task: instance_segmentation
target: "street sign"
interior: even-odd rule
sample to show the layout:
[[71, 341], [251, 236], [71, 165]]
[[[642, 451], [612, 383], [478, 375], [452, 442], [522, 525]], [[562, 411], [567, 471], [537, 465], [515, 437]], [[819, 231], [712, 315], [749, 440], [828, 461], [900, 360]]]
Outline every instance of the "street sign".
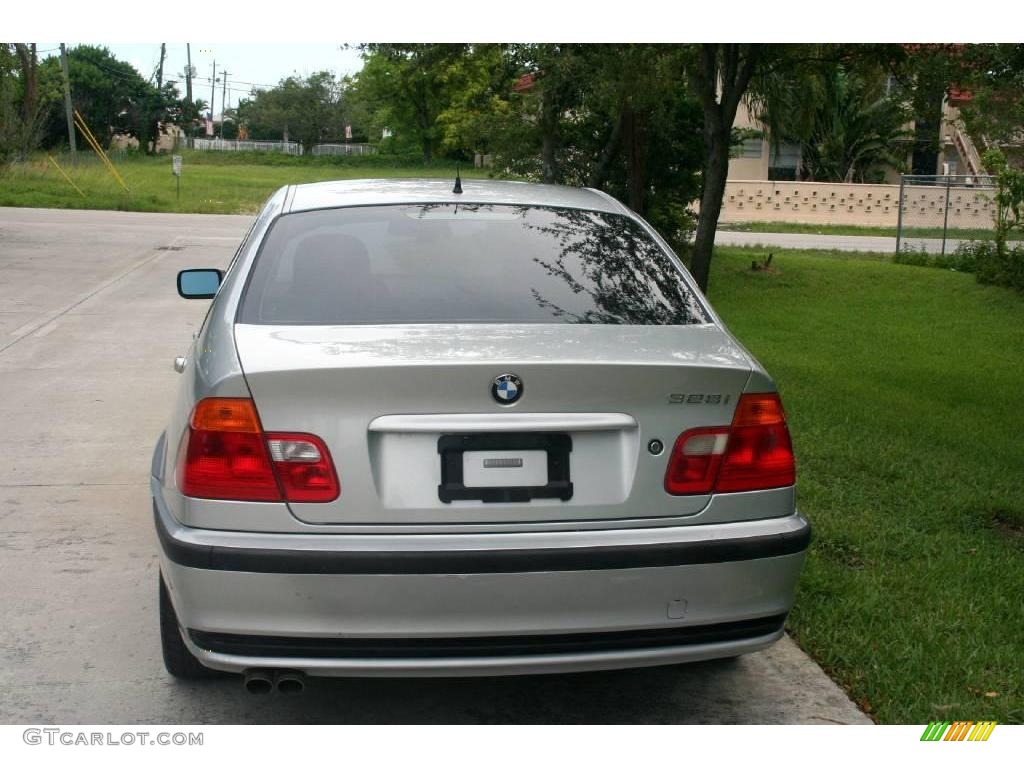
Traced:
[[182, 170], [182, 155], [172, 155], [172, 173], [176, 179], [176, 199], [180, 200], [180, 181]]

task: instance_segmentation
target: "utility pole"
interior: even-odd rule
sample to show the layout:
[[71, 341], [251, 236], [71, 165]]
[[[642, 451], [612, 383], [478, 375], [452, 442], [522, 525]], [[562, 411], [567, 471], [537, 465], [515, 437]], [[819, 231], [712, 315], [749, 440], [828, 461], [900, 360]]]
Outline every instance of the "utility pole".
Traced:
[[187, 64], [185, 73], [186, 83], [186, 98], [188, 106], [188, 110], [186, 114], [187, 120], [187, 135], [190, 139], [193, 133], [192, 126], [193, 119], [191, 113], [194, 104], [193, 100], [192, 85], [192, 71], [190, 49], [190, 44], [186, 43], [187, 57]]
[[214, 58], [213, 65], [213, 70], [211, 78], [211, 89], [210, 112], [210, 127], [211, 131], [210, 135], [213, 136], [214, 100], [215, 94], [216, 72], [216, 62]]
[[157, 84], [158, 90], [162, 87], [163, 69], [166, 53], [166, 43], [161, 43], [161, 51], [157, 74]]
[[[158, 100], [162, 90], [163, 70], [166, 52], [166, 43], [161, 43], [161, 51], [156, 80], [157, 84]], [[153, 126], [153, 148], [152, 153], [156, 155], [158, 148], [158, 143], [161, 131], [160, 122], [160, 111], [159, 106], [155, 111]]]
[[61, 65], [63, 76], [64, 98], [70, 150], [73, 163], [77, 161], [76, 139], [73, 116], [73, 111], [70, 88], [69, 73], [65, 43], [60, 44]]
[[222, 98], [222, 112], [221, 133], [221, 137], [223, 140], [224, 126], [224, 117], [227, 105], [226, 97], [228, 72], [226, 69], [221, 73], [224, 79], [223, 83]]

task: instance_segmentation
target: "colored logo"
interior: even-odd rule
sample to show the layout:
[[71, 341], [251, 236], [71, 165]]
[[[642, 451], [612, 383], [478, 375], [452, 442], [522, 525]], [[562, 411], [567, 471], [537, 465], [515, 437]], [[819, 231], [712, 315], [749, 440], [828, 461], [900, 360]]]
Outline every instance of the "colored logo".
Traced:
[[522, 395], [524, 389], [522, 381], [519, 377], [513, 374], [503, 374], [494, 379], [491, 390], [494, 398], [499, 404], [506, 405], [510, 405], [518, 401]]
[[993, 721], [983, 721], [975, 722], [971, 721], [939, 722], [934, 721], [929, 723], [920, 739], [922, 741], [987, 741], [997, 723]]

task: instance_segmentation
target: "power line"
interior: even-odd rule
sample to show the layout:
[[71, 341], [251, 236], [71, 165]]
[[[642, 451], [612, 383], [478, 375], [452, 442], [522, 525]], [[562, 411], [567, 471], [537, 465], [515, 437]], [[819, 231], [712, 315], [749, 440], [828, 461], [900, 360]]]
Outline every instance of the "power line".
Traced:
[[[243, 85], [260, 88], [275, 88], [279, 87], [280, 83], [276, 84], [256, 83], [236, 79], [232, 79], [231, 82], [238, 85]], [[206, 78], [198, 75], [193, 80], [203, 80], [210, 83], [210, 78]]]

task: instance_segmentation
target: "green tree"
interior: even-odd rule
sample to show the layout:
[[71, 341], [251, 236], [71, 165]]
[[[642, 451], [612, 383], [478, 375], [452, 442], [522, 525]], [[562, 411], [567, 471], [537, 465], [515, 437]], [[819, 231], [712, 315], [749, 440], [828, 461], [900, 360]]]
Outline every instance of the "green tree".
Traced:
[[982, 160], [995, 177], [996, 185], [996, 199], [997, 207], [995, 217], [997, 247], [1001, 254], [1005, 252], [1008, 236], [1014, 230], [1024, 230], [1024, 171], [1010, 166], [1004, 153], [998, 149], [990, 149], [985, 152]]
[[44, 123], [52, 102], [52, 95], [39, 82], [38, 58], [35, 44], [17, 43], [0, 43], [0, 163], [5, 163], [12, 157], [25, 155], [38, 145]]
[[810, 181], [859, 182], [869, 181], [886, 167], [904, 170], [914, 133], [905, 127], [912, 117], [909, 105], [887, 93], [888, 72], [874, 63], [822, 59], [812, 70], [804, 68], [793, 73], [788, 82], [760, 104], [761, 109], [754, 114], [766, 126], [774, 143], [791, 142], [800, 145], [803, 178]]
[[1024, 154], [1020, 149], [1024, 142], [1024, 44], [978, 44], [966, 46], [962, 54], [963, 70], [958, 85], [970, 90], [972, 98], [969, 104], [962, 108], [961, 113], [969, 132], [982, 145], [989, 144], [1004, 145], [1010, 160], [1024, 166]]
[[321, 71], [304, 78], [296, 76], [285, 78], [274, 88], [255, 91], [252, 98], [240, 100], [236, 113], [240, 122], [246, 125], [251, 138], [298, 140], [307, 150], [318, 143], [336, 140], [344, 137], [344, 88], [331, 72]]
[[515, 119], [511, 95], [521, 69], [511, 46], [495, 44], [469, 46], [460, 58], [453, 60], [449, 77], [460, 85], [452, 90], [448, 103], [438, 114], [437, 123], [440, 133], [440, 147], [446, 154], [471, 159], [475, 154], [488, 155], [502, 143], [502, 137], [506, 135], [511, 121]]
[[[73, 106], [79, 111], [102, 146], [108, 146], [114, 132], [135, 137], [144, 149], [153, 137], [153, 122], [156, 118], [162, 123], [172, 122], [176, 117], [174, 107], [178, 97], [174, 83], [169, 82], [159, 91], [142, 77], [131, 65], [115, 58], [107, 48], [100, 46], [81, 45], [68, 51], [68, 64]], [[60, 98], [62, 75], [58, 56], [50, 56], [40, 64], [40, 84], [55, 100]], [[43, 145], [57, 146], [67, 142], [67, 128], [63, 110], [51, 109], [43, 132]]]
[[893, 97], [908, 105], [914, 128], [910, 172], [916, 174], [939, 174], [938, 162], [941, 140], [944, 102], [951, 86], [962, 80], [964, 73], [963, 46], [944, 44], [905, 44], [897, 45], [857, 46], [874, 54], [877, 60], [890, 67], [894, 86]]
[[368, 44], [363, 47], [364, 65], [355, 82], [356, 96], [375, 128], [387, 128], [403, 141], [418, 146], [425, 162], [430, 162], [441, 145], [446, 125], [439, 120], [441, 114], [457, 102], [457, 94], [464, 93], [472, 76], [466, 55], [473, 47], [465, 44]]
[[678, 88], [685, 61], [678, 45], [613, 45], [538, 44], [505, 47], [504, 95], [491, 85], [491, 107], [477, 124], [487, 126], [487, 148], [494, 153], [497, 167], [543, 181], [595, 187], [608, 192], [651, 221], [677, 249], [683, 249], [693, 221], [687, 209], [697, 193], [700, 162], [700, 108], [687, 92]]

